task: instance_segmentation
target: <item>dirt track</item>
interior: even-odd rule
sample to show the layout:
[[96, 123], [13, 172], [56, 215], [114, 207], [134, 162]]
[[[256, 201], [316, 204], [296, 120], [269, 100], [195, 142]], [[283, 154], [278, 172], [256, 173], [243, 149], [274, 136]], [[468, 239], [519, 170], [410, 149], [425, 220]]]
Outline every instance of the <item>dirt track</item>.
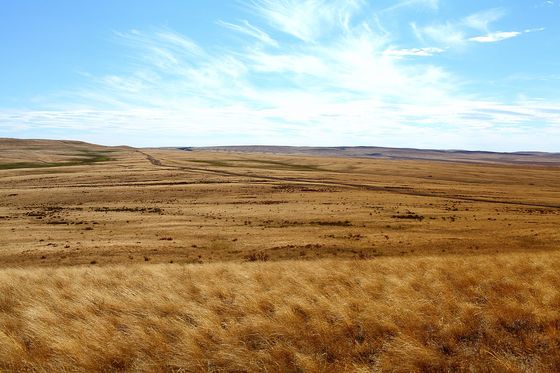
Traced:
[[[267, 176], [260, 174], [250, 174], [218, 170], [190, 167], [183, 167], [167, 165], [145, 152], [139, 151], [140, 153], [145, 155], [148, 160], [152, 165], [165, 167], [179, 170], [206, 173], [211, 173], [223, 176], [233, 176], [248, 177], [256, 179], [255, 182], [261, 182], [265, 180], [300, 183], [321, 186], [330, 185], [340, 187], [345, 187], [376, 191], [428, 197], [439, 197], [448, 199], [468, 201], [495, 203], [503, 204], [550, 208], [553, 209], [560, 209], [560, 204], [539, 204], [515, 201], [487, 199], [446, 194], [444, 195], [439, 195], [435, 193], [426, 191], [415, 190], [411, 188], [391, 187], [377, 186], [364, 184], [324, 181], [318, 179], [300, 178], [287, 178]], [[157, 184], [160, 185], [173, 185], [171, 184]]]
[[[560, 221], [560, 170], [554, 167], [321, 157], [285, 156], [262, 154], [119, 148], [104, 150], [96, 147], [96, 151], [110, 151], [111, 160], [85, 165], [0, 170], [0, 262], [2, 266], [103, 264], [145, 262], [190, 262], [301, 259], [309, 260], [326, 257], [352, 258], [459, 253], [468, 254], [559, 249], [560, 235], [557, 228]], [[66, 159], [72, 159], [77, 145], [59, 144], [59, 149], [51, 143], [50, 162], [59, 162], [55, 155], [67, 152]]]

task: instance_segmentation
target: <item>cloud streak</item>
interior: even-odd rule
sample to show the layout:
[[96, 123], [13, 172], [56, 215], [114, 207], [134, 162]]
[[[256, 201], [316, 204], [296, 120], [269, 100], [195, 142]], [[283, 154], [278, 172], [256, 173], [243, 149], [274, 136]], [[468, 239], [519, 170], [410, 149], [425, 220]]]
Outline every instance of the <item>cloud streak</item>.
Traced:
[[[444, 45], [425, 47], [400, 47], [398, 41], [379, 27], [377, 18], [364, 19], [357, 16], [368, 5], [361, 1], [291, 0], [255, 0], [247, 6], [258, 20], [218, 21], [220, 27], [236, 33], [241, 42], [225, 46], [204, 47], [182, 34], [166, 29], [117, 33], [118, 40], [126, 47], [132, 61], [128, 73], [94, 77], [91, 86], [77, 89], [37, 110], [1, 110], [0, 124], [5, 134], [20, 133], [39, 128], [46, 133], [63, 134], [85, 133], [91, 141], [145, 145], [281, 144], [290, 145], [376, 145], [451, 148], [492, 148], [496, 150], [511, 150], [523, 141], [531, 147], [547, 148], [547, 142], [538, 142], [532, 125], [539, 122], [544, 136], [557, 133], [560, 126], [559, 103], [528, 100], [505, 102], [460, 93], [461, 79], [428, 58], [417, 64], [418, 57], [429, 57], [443, 53], [450, 44], [468, 41], [488, 42], [514, 37], [511, 33], [488, 31], [491, 24], [504, 15], [496, 10], [468, 17], [459, 22], [462, 26], [450, 23], [417, 28], [418, 37]], [[467, 37], [465, 29], [485, 31], [487, 35]], [[481, 138], [498, 140], [506, 132], [509, 141], [481, 143]], [[427, 6], [437, 10], [437, 1], [422, 1]], [[111, 139], [102, 136], [108, 132], [113, 133]], [[413, 3], [405, 1], [403, 7]]]
[[482, 43], [490, 43], [497, 42], [516, 37], [521, 35], [525, 33], [537, 32], [545, 30], [543, 28], [537, 28], [533, 29], [527, 29], [523, 31], [496, 32], [491, 32], [486, 35], [478, 36], [469, 38], [470, 42], [471, 41]]
[[473, 37], [469, 38], [470, 42], [471, 41], [482, 43], [488, 43], [497, 42], [516, 37], [522, 34], [522, 32], [515, 31], [512, 31], [508, 32], [493, 32], [486, 35]]
[[445, 49], [434, 47], [426, 47], [424, 48], [415, 48], [393, 49], [389, 49], [384, 51], [384, 55], [395, 56], [399, 56], [403, 57], [408, 56], [415, 56], [426, 57], [431, 56], [442, 53], [446, 50]]
[[[425, 43], [429, 41], [448, 47], [459, 46], [463, 46], [469, 42], [484, 43], [494, 43], [513, 38], [529, 32], [543, 31], [543, 28], [528, 29], [521, 31], [491, 31], [490, 28], [492, 24], [498, 21], [505, 16], [507, 12], [502, 8], [494, 8], [478, 12], [465, 17], [457, 21], [449, 21], [445, 23], [435, 24], [420, 26], [415, 23], [411, 23], [411, 28], [416, 36], [420, 41]], [[485, 34], [472, 36], [472, 32], [484, 32]]]
[[278, 42], [270, 37], [267, 33], [252, 25], [246, 20], [242, 20], [241, 24], [236, 24], [230, 23], [223, 21], [218, 22], [219, 25], [234, 31], [240, 32], [240, 33], [251, 36], [263, 43], [268, 45], [278, 47]]

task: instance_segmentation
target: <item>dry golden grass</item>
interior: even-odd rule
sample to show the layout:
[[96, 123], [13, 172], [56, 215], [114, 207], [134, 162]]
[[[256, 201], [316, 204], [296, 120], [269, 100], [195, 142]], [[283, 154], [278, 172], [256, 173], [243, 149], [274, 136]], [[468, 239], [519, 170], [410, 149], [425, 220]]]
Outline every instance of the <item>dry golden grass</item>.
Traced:
[[[0, 139], [1, 156], [32, 163], [54, 154], [64, 154], [63, 158], [49, 160], [54, 163], [77, 157], [84, 152], [109, 151], [110, 161], [55, 167], [0, 169], [0, 268], [19, 266], [103, 265], [144, 263], [146, 257], [150, 263], [183, 263], [249, 260], [260, 256], [269, 260], [398, 256], [416, 256], [453, 253], [471, 255], [502, 252], [557, 250], [560, 246], [560, 167], [519, 164], [458, 163], [429, 161], [297, 156], [265, 154], [94, 147], [83, 143], [39, 142], [5, 143]], [[24, 152], [29, 158], [20, 158]]]
[[543, 253], [412, 258], [387, 258], [358, 261], [328, 260], [255, 263], [218, 263], [198, 265], [157, 264], [128, 266], [6, 269], [0, 270], [0, 371], [184, 371], [272, 372], [375, 371], [512, 371], [550, 372], [560, 368], [560, 252]]
[[201, 372], [446, 371], [560, 371], [560, 169], [557, 162], [524, 163], [527, 158], [518, 154], [515, 162], [481, 163], [481, 159], [458, 162], [345, 158], [160, 149], [107, 148], [74, 142], [0, 140], [0, 371], [58, 372], [91, 371]]

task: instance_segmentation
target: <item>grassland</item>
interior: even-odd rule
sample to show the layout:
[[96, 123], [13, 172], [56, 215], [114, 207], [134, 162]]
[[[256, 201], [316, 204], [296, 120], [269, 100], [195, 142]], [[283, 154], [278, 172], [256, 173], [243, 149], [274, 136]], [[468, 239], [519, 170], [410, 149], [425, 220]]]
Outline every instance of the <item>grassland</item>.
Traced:
[[0, 272], [0, 369], [11, 371], [224, 371], [231, 372], [276, 371], [280, 372], [467, 371], [551, 372], [560, 369], [560, 254], [517, 254], [466, 257], [387, 258], [361, 261], [329, 260], [234, 264], [179, 265], [175, 264], [4, 270]]
[[[555, 371], [560, 369], [560, 166], [540, 153], [537, 163], [526, 162], [521, 154], [509, 163], [507, 155], [460, 161], [342, 157], [198, 150], [108, 148], [77, 142], [0, 140], [0, 371], [471, 371]], [[14, 163], [26, 164], [21, 169], [5, 166]]]
[[[560, 167], [478, 163], [474, 164], [445, 162], [328, 157], [311, 157], [220, 152], [119, 148], [93, 148], [91, 152], [110, 152], [111, 161], [69, 166], [0, 170], [0, 267], [69, 265], [137, 263], [147, 261], [151, 263], [192, 263], [224, 261], [241, 262], [258, 258], [272, 260], [335, 258], [367, 258], [445, 254], [469, 254], [555, 250], [560, 246]], [[44, 153], [38, 145], [35, 150], [27, 150], [31, 159], [60, 163], [84, 150], [85, 144], [55, 143]]]
[[0, 166], [0, 170], [36, 168], [57, 167], [68, 166], [87, 165], [99, 162], [106, 162], [111, 160], [111, 158], [105, 154], [111, 151], [81, 151], [76, 154], [76, 157], [69, 160], [58, 162], [23, 162], [1, 163]]

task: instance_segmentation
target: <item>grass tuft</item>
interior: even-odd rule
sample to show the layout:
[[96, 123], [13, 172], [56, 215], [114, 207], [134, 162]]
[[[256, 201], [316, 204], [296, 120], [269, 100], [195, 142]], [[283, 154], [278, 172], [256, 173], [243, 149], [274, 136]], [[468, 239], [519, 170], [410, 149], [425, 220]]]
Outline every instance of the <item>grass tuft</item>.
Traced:
[[508, 254], [492, 256], [403, 258], [390, 258], [358, 261], [324, 260], [316, 261], [233, 263], [190, 265], [165, 264], [106, 267], [95, 266], [49, 269], [8, 269], [0, 271], [0, 370], [17, 371], [296, 371], [314, 372], [335, 371], [528, 371], [537, 372], [556, 371], [560, 365], [560, 252], [544, 254]]

